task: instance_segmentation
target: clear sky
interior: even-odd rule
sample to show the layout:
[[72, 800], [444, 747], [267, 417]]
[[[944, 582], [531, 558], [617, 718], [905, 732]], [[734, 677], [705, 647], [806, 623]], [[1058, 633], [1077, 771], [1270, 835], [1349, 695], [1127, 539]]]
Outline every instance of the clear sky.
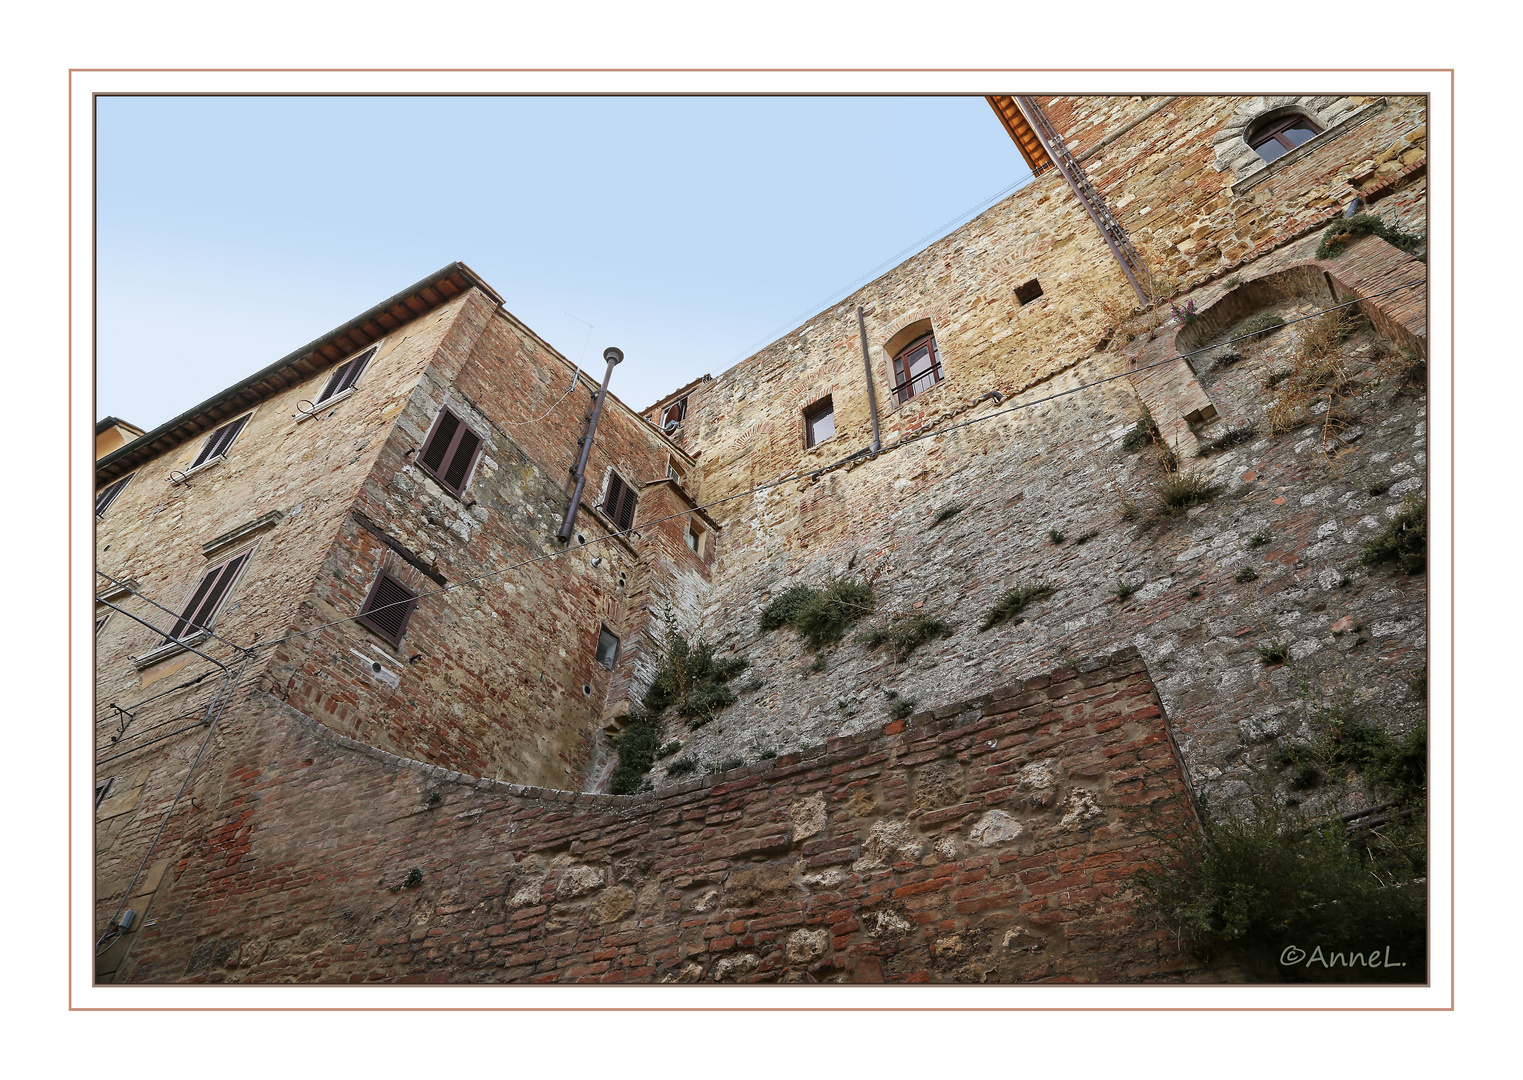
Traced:
[[466, 262], [505, 298], [506, 307], [567, 356], [600, 376], [605, 345], [625, 350], [612, 389], [636, 409], [706, 372], [716, 375], [971, 216], [1028, 174], [1023, 161], [984, 98], [964, 97], [108, 97], [98, 99], [98, 334], [96, 411], [151, 429], [456, 259]]

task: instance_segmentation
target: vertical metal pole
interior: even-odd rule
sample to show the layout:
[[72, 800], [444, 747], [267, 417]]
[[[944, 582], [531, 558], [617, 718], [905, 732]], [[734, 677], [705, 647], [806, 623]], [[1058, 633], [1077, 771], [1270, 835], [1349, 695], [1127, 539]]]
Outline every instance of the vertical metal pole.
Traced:
[[608, 364], [602, 384], [596, 397], [575, 471], [576, 481], [570, 504], [557, 537], [563, 543], [568, 542], [572, 534], [579, 503], [585, 484], [585, 472], [601, 410], [605, 400], [614, 367], [623, 360], [623, 352], [615, 347], [610, 347], [604, 351], [604, 357]]
[[865, 326], [863, 307], [858, 304], [857, 311], [860, 339], [870, 408], [872, 429], [872, 452], [877, 453], [881, 448], [879, 421], [872, 368]]

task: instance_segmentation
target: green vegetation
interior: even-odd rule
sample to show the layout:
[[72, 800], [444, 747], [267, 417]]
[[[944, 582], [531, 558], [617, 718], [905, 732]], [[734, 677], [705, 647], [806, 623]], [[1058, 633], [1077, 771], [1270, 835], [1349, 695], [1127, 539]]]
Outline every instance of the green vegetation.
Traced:
[[872, 612], [875, 600], [872, 588], [865, 580], [836, 579], [821, 590], [802, 585], [792, 587], [780, 595], [763, 610], [760, 620], [760, 630], [770, 631], [786, 625], [792, 626], [804, 640], [807, 647], [814, 652], [841, 639], [849, 626]]
[[1384, 531], [1365, 545], [1359, 561], [1365, 565], [1374, 566], [1393, 562], [1396, 569], [1409, 575], [1422, 574], [1426, 568], [1426, 545], [1427, 508], [1426, 500], [1409, 498], [1404, 508]]
[[945, 507], [940, 511], [931, 523], [932, 528], [959, 514], [967, 508], [958, 504], [953, 504]]
[[1179, 516], [1192, 507], [1206, 504], [1218, 497], [1224, 489], [1223, 485], [1212, 481], [1201, 474], [1193, 472], [1180, 472], [1160, 478], [1151, 485], [1156, 499], [1156, 512], [1169, 516]]
[[666, 774], [668, 778], [676, 776], [686, 775], [694, 772], [698, 766], [696, 759], [691, 756], [687, 756], [672, 762], [666, 769]]
[[1290, 659], [1289, 644], [1280, 642], [1273, 641], [1257, 646], [1256, 650], [1263, 664], [1269, 666], [1286, 663]]
[[1268, 529], [1263, 529], [1253, 535], [1247, 542], [1247, 548], [1254, 549], [1265, 546], [1272, 541], [1273, 537], [1272, 532]]
[[1221, 435], [1211, 439], [1203, 441], [1197, 449], [1196, 456], [1201, 457], [1209, 456], [1211, 452], [1223, 450], [1250, 441], [1257, 436], [1258, 432], [1257, 426], [1252, 424], [1229, 429]]
[[1245, 584], [1257, 580], [1259, 577], [1257, 570], [1251, 566], [1245, 566], [1235, 574], [1234, 579], [1236, 582]]
[[1141, 589], [1143, 583], [1129, 584], [1118, 580], [1116, 588], [1112, 590], [1113, 594], [1119, 602], [1124, 602]]
[[1260, 314], [1245, 321], [1238, 329], [1237, 336], [1251, 340], [1255, 340], [1265, 337], [1275, 330], [1285, 325], [1285, 320], [1279, 316], [1267, 314]]
[[1127, 433], [1122, 441], [1122, 450], [1128, 453], [1135, 453], [1156, 440], [1159, 436], [1159, 429], [1150, 414], [1145, 413]]
[[1059, 545], [1063, 543], [1066, 538], [1062, 531], [1055, 529], [1050, 529], [1048, 535], [1050, 542], [1055, 545]]
[[985, 615], [979, 630], [983, 632], [1019, 616], [1030, 604], [1055, 592], [1055, 587], [1044, 582], [1019, 586], [1004, 593]]
[[1417, 257], [1425, 243], [1425, 238], [1405, 232], [1387, 224], [1375, 214], [1357, 214], [1350, 218], [1335, 221], [1324, 230], [1323, 238], [1315, 253], [1317, 260], [1334, 258], [1341, 254], [1350, 240], [1361, 236], [1374, 234], [1393, 246]]
[[637, 792], [655, 759], [660, 736], [658, 726], [653, 722], [632, 723], [621, 732], [616, 742], [618, 765], [610, 783], [609, 793], [619, 795], [629, 795]]
[[1088, 531], [1075, 538], [1073, 542], [1075, 546], [1084, 544], [1099, 535], [1099, 530], [1093, 529]]
[[730, 755], [720, 760], [710, 771], [713, 773], [723, 773], [744, 766], [745, 762], [743, 757], [736, 755]]
[[889, 714], [891, 718], [897, 720], [906, 718], [914, 713], [919, 706], [915, 698], [895, 696], [889, 707]]
[[896, 662], [902, 662], [923, 645], [936, 638], [951, 637], [952, 626], [946, 622], [917, 613], [900, 619], [884, 627], [873, 628], [859, 636], [858, 640], [869, 648], [875, 648], [885, 645], [890, 646]]

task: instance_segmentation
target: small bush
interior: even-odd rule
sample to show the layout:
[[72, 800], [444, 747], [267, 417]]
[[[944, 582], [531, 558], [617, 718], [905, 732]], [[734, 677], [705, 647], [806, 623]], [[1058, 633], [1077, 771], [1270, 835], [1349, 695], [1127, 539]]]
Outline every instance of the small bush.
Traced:
[[1374, 566], [1393, 562], [1398, 571], [1411, 575], [1423, 573], [1426, 567], [1426, 541], [1427, 507], [1424, 500], [1409, 500], [1406, 506], [1383, 532], [1365, 545], [1359, 561], [1365, 565]]
[[1087, 531], [1074, 539], [1073, 543], [1077, 546], [1085, 543], [1092, 539], [1096, 538], [1099, 534], [1099, 530], [1093, 529]]
[[1048, 531], [1048, 536], [1051, 543], [1055, 545], [1059, 545], [1063, 543], [1066, 538], [1064, 533], [1059, 530], [1053, 529]]
[[1224, 489], [1223, 485], [1212, 481], [1203, 475], [1195, 472], [1180, 472], [1162, 478], [1152, 483], [1152, 490], [1155, 495], [1158, 511], [1170, 516], [1179, 516], [1192, 507], [1206, 504], [1218, 497]]
[[1193, 587], [1188, 592], [1187, 597], [1190, 599], [1194, 599], [1199, 598], [1202, 594], [1202, 590], [1197, 587]]
[[761, 613], [760, 628], [766, 632], [786, 625], [794, 626], [810, 650], [815, 651], [840, 640], [849, 626], [872, 612], [875, 600], [872, 588], [865, 580], [836, 579], [820, 590], [805, 586], [795, 586], [784, 592]]
[[668, 778], [693, 773], [699, 766], [695, 758], [688, 756], [676, 760], [666, 767], [666, 774]]
[[1019, 586], [1004, 593], [985, 615], [979, 630], [983, 632], [1019, 616], [1030, 604], [1055, 592], [1055, 587], [1044, 583], [1037, 583]]
[[718, 774], [726, 772], [744, 766], [745, 762], [743, 757], [736, 755], [730, 755], [720, 760], [710, 772]]
[[610, 783], [609, 792], [616, 795], [627, 795], [636, 793], [657, 756], [657, 749], [659, 742], [659, 731], [655, 723], [633, 723], [621, 732], [616, 743], [618, 765]]
[[815, 657], [808, 667], [811, 672], [818, 673], [825, 671], [827, 666], [827, 655], [823, 652], [819, 652]]
[[1427, 672], [1425, 668], [1422, 673], [1407, 682], [1408, 687], [1416, 697], [1426, 700], [1427, 696]]
[[917, 699], [905, 697], [896, 697], [890, 705], [888, 711], [891, 718], [897, 720], [906, 718], [914, 713], [918, 706]]
[[1207, 369], [1212, 371], [1230, 366], [1239, 362], [1243, 359], [1243, 355], [1236, 347], [1228, 346], [1210, 356], [1210, 363]]
[[1314, 255], [1318, 260], [1334, 258], [1341, 254], [1349, 241], [1357, 237], [1374, 234], [1393, 246], [1415, 256], [1422, 248], [1425, 242], [1424, 238], [1405, 232], [1387, 224], [1375, 214], [1357, 214], [1352, 217], [1335, 221], [1324, 231], [1323, 238]]
[[1265, 529], [1254, 534], [1247, 542], [1247, 547], [1251, 549], [1256, 549], [1267, 545], [1273, 538], [1272, 531]]
[[963, 512], [967, 508], [958, 504], [953, 504], [943, 508], [931, 522], [931, 527], [934, 527]]
[[1207, 456], [1210, 452], [1224, 450], [1250, 441], [1258, 436], [1258, 427], [1252, 424], [1233, 428], [1214, 438], [1203, 441], [1197, 451], [1197, 456]]
[[655, 753], [654, 757], [659, 760], [677, 753], [682, 747], [682, 742], [678, 740], [673, 740], [658, 749]]
[[1237, 572], [1234, 578], [1236, 582], [1245, 584], [1257, 580], [1259, 577], [1257, 570], [1251, 566], [1245, 566]]
[[415, 867], [410, 869], [403, 881], [403, 887], [410, 888], [415, 888], [421, 885], [423, 878], [423, 873], [420, 868]]
[[767, 748], [758, 752], [758, 760], [766, 760], [775, 759], [778, 755], [777, 749]]
[[885, 645], [890, 646], [896, 662], [901, 662], [923, 645], [938, 637], [950, 637], [952, 632], [951, 624], [920, 614], [916, 614], [899, 620], [887, 627], [874, 628], [861, 635], [858, 640], [869, 648], [876, 648]]
[[1272, 641], [1258, 646], [1256, 650], [1262, 663], [1266, 666], [1271, 666], [1285, 663], [1290, 659], [1289, 644]]
[[748, 661], [741, 657], [718, 658], [714, 656], [715, 646], [701, 641], [695, 646], [669, 627], [657, 673], [642, 702], [645, 711], [654, 720], [671, 707], [678, 716], [701, 722], [692, 727], [706, 723], [736, 700], [736, 693], [727, 684], [748, 668]]
[[1268, 314], [1261, 314], [1246, 320], [1239, 328], [1235, 337], [1240, 337], [1250, 340], [1257, 340], [1262, 338], [1285, 325], [1285, 320], [1279, 316]]
[[1124, 602], [1141, 589], [1142, 585], [1140, 582], [1135, 584], [1128, 584], [1119, 580], [1116, 587], [1113, 591], [1112, 589], [1113, 594], [1119, 602]]
[[1159, 438], [1159, 429], [1150, 415], [1145, 413], [1127, 433], [1123, 439], [1121, 445], [1124, 452], [1135, 453]]
[[1385, 495], [1394, 484], [1394, 480], [1390, 479], [1383, 481], [1370, 484], [1366, 490], [1369, 496], [1374, 497]]

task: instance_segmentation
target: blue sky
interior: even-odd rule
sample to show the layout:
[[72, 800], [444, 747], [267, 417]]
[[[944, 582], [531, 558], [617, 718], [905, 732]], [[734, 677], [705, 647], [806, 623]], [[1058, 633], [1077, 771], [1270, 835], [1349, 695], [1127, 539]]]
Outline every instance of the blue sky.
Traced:
[[612, 388], [636, 409], [705, 372], [717, 374], [804, 320], [880, 264], [951, 230], [1027, 174], [1024, 163], [984, 99], [973, 97], [107, 97], [98, 99], [98, 296], [97, 416], [115, 415], [149, 429], [322, 334], [452, 260], [463, 260], [499, 291], [511, 311], [567, 356], [600, 374], [602, 347], [616, 343], [626, 354]]

